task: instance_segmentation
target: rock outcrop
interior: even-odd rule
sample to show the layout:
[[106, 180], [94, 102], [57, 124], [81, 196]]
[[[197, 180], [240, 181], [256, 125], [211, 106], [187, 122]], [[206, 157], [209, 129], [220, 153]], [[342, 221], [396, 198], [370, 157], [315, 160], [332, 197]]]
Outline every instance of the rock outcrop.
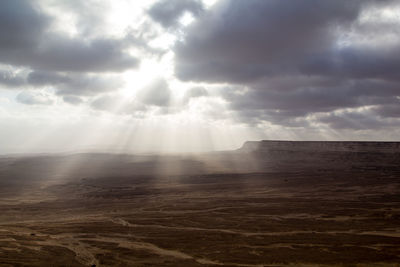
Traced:
[[276, 168], [281, 170], [286, 168], [295, 169], [314, 169], [323, 168], [347, 170], [351, 169], [368, 170], [372, 169], [381, 170], [386, 170], [400, 167], [400, 142], [372, 142], [350, 141], [264, 141], [247, 141], [237, 152], [242, 159], [250, 158], [257, 163], [258, 169], [264, 171]]

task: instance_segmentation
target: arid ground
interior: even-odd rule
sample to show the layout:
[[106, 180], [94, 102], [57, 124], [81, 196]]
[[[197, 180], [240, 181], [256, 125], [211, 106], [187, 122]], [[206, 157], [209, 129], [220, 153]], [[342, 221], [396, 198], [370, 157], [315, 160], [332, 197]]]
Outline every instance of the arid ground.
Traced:
[[297, 148], [295, 143], [289, 147], [269, 147], [268, 141], [255, 147], [248, 146], [236, 151], [176, 156], [92, 154], [9, 156], [0, 157], [0, 266], [262, 266], [400, 266], [400, 153], [399, 149], [370, 151], [346, 149], [338, 151], [323, 147], [310, 151]]

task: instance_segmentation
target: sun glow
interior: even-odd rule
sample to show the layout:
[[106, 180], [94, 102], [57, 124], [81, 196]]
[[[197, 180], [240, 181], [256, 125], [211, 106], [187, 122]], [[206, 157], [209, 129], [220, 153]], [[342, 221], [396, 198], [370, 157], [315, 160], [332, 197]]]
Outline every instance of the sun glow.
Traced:
[[[235, 123], [232, 114], [226, 114], [227, 103], [213, 93], [218, 86], [181, 81], [174, 76], [174, 54], [172, 48], [178, 36], [173, 31], [163, 30], [161, 26], [153, 22], [144, 14], [154, 1], [105, 1], [100, 4], [93, 3], [92, 13], [88, 11], [84, 15], [90, 17], [97, 23], [95, 28], [88, 24], [83, 24], [76, 12], [77, 6], [66, 3], [62, 4], [52, 0], [43, 0], [42, 5], [44, 11], [57, 16], [52, 25], [52, 30], [65, 33], [71, 38], [76, 38], [83, 34], [89, 38], [121, 38], [128, 42], [144, 36], [149, 38], [128, 50], [131, 55], [140, 58], [140, 66], [118, 73], [90, 73], [90, 77], [112, 77], [120, 80], [120, 88], [107, 88], [103, 92], [92, 91], [76, 96], [78, 103], [66, 103], [60, 95], [57, 86], [46, 85], [44, 89], [38, 90], [27, 96], [32, 98], [27, 101], [37, 101], [39, 97], [34, 95], [46, 91], [52, 91], [52, 103], [46, 103], [27, 105], [18, 111], [18, 104], [14, 102], [19, 93], [2, 94], [2, 107], [11, 107], [0, 109], [0, 127], [5, 130], [0, 133], [1, 138], [9, 140], [9, 146], [3, 146], [3, 154], [8, 151], [23, 152], [57, 152], [92, 151], [142, 153], [146, 152], [169, 153], [220, 150], [236, 148], [249, 138], [255, 139], [261, 137], [245, 125]], [[142, 96], [156, 79], [166, 83], [166, 88], [151, 93], [156, 102]], [[179, 21], [182, 28], [194, 22], [195, 18], [186, 11]], [[194, 87], [204, 87], [206, 94], [189, 97], [187, 92]], [[31, 132], [30, 138], [24, 138], [20, 135], [12, 135], [12, 132]], [[151, 30], [145, 32], [142, 25], [151, 25]], [[57, 75], [69, 76], [70, 72], [58, 72]], [[209, 8], [214, 1], [206, 1], [205, 7]], [[18, 71], [29, 73], [28, 69], [22, 68]], [[159, 96], [163, 91], [166, 96]]]
[[172, 75], [172, 67], [171, 60], [169, 55], [165, 55], [162, 59], [158, 60], [157, 58], [147, 58], [142, 61], [138, 70], [128, 71], [123, 74], [123, 78], [125, 82], [125, 86], [121, 90], [124, 96], [129, 97], [133, 96], [137, 91], [145, 86], [155, 79], [160, 77], [164, 77], [166, 79], [171, 79]]

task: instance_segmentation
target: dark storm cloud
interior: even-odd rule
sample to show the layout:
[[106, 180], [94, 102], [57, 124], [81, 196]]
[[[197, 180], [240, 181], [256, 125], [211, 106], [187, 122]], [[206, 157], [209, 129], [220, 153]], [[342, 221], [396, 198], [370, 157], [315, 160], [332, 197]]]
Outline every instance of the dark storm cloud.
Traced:
[[[137, 67], [139, 62], [137, 58], [133, 57], [126, 53], [124, 53], [125, 45], [121, 40], [105, 39], [97, 39], [89, 41], [90, 42], [67, 38], [60, 36], [53, 36], [47, 39], [47, 43], [42, 45], [40, 49], [33, 51], [31, 55], [26, 55], [31, 57], [28, 65], [34, 68], [46, 70], [54, 70], [78, 72], [83, 72], [88, 71], [92, 72], [113, 71], [122, 71], [128, 69]], [[25, 60], [21, 59], [23, 65]]]
[[399, 87], [397, 83], [382, 82], [374, 81], [339, 80], [337, 83], [313, 84], [305, 85], [301, 86], [300, 84], [289, 89], [280, 88], [277, 84], [271, 90], [267, 84], [263, 85], [256, 85], [245, 92], [241, 91], [237, 93], [230, 92], [229, 89], [225, 91], [224, 95], [227, 100], [231, 101], [236, 109], [245, 109], [249, 108], [258, 109], [264, 109], [267, 107], [274, 110], [289, 110], [294, 111], [301, 116], [308, 113], [317, 112], [328, 112], [340, 108], [350, 108], [365, 105], [370, 105], [386, 103], [390, 103], [396, 100], [396, 96], [399, 92]]
[[71, 78], [65, 75], [54, 73], [56, 72], [35, 71], [28, 73], [27, 80], [27, 82], [32, 85], [37, 86], [54, 85], [71, 82]]
[[233, 81], [248, 81], [266, 75], [271, 75], [285, 71], [290, 71], [294, 60], [299, 61], [319, 53], [324, 53], [326, 49], [331, 48], [331, 43], [335, 36], [335, 31], [340, 25], [352, 22], [359, 14], [360, 1], [338, 1], [322, 0], [318, 1], [302, 0], [297, 1], [279, 0], [252, 0], [246, 1], [234, 0], [226, 1], [220, 2], [212, 9], [196, 21], [188, 30], [184, 40], [176, 46], [176, 73], [182, 80]]
[[[121, 80], [115, 77], [81, 73], [62, 73], [47, 71], [32, 71], [27, 74], [22, 72], [22, 74], [6, 70], [0, 70], [0, 84], [9, 89], [23, 89], [36, 88], [51, 87], [55, 90], [56, 94], [63, 96], [67, 95], [72, 96], [87, 96], [99, 94], [110, 91], [116, 90], [120, 88], [122, 84]], [[75, 98], [67, 98], [66, 102], [73, 103], [81, 102]]]
[[315, 75], [335, 77], [339, 79], [379, 79], [400, 81], [400, 78], [397, 70], [400, 69], [400, 47], [398, 42], [396, 45], [385, 45], [382, 47], [367, 47], [359, 46], [342, 48], [332, 51], [328, 51], [324, 54], [316, 55], [307, 59], [302, 62], [297, 63], [298, 68], [297, 71], [305, 75]]
[[[398, 71], [400, 67], [400, 39], [398, 34], [399, 22], [365, 23], [359, 19], [365, 10], [385, 8], [391, 7], [394, 1], [301, 0], [297, 1], [281, 0], [222, 0], [204, 14], [188, 28], [184, 37], [175, 47], [175, 74], [183, 81], [193, 81], [227, 83], [233, 85], [222, 91], [222, 97], [227, 100], [230, 108], [238, 113], [238, 118], [247, 123], [255, 124], [265, 121], [276, 124], [292, 127], [306, 127], [311, 121], [318, 122], [320, 117], [312, 115], [319, 113], [328, 113], [324, 121], [332, 127], [345, 128], [345, 122], [360, 120], [363, 126], [352, 127], [356, 129], [386, 127], [386, 123], [379, 123], [379, 116], [372, 112], [363, 114], [364, 110], [357, 114], [350, 113], [342, 116], [333, 115], [334, 111], [375, 105], [381, 117], [397, 115], [395, 108], [384, 108], [396, 105], [400, 91], [400, 83]], [[367, 28], [371, 28], [375, 34], [368, 33]], [[368, 116], [375, 116], [368, 121]]]
[[[19, 89], [38, 88], [49, 87], [53, 88], [58, 95], [80, 96], [101, 94], [102, 93], [119, 89], [122, 85], [122, 81], [115, 77], [95, 75], [96, 74], [74, 73], [62, 73], [47, 71], [32, 71], [27, 74], [25, 73], [21, 74], [5, 70], [0, 70], [0, 84], [4, 85], [4, 88], [11, 89]], [[67, 98], [66, 102], [72, 103], [73, 102], [78, 104], [79, 100], [71, 98]]]
[[131, 44], [125, 39], [99, 38], [88, 40], [82, 37], [72, 38], [68, 36], [49, 31], [49, 27], [51, 26], [52, 18], [40, 11], [38, 7], [34, 6], [34, 2], [22, 0], [17, 1], [11, 0], [0, 1], [0, 62], [17, 66], [23, 66], [42, 70], [63, 71], [84, 72], [121, 71], [127, 69], [136, 67], [139, 63], [138, 59], [123, 51]]
[[374, 110], [367, 110], [365, 111], [349, 111], [343, 112], [339, 114], [330, 114], [320, 117], [319, 121], [323, 123], [328, 124], [331, 128], [338, 129], [363, 130], [371, 130], [387, 128], [386, 129], [394, 128], [398, 128], [400, 125], [400, 120], [398, 119], [389, 118], [383, 119], [378, 117]]
[[148, 13], [152, 19], [161, 24], [164, 28], [177, 27], [178, 23], [181, 16], [188, 12], [195, 16], [200, 14], [203, 10], [203, 6], [201, 0], [160, 0], [153, 5], [148, 11]]
[[395, 102], [391, 104], [387, 104], [376, 107], [374, 110], [379, 116], [387, 118], [400, 118], [400, 101], [398, 98], [397, 101], [392, 101]]
[[21, 75], [17, 73], [11, 72], [13, 71], [4, 70], [0, 70], [0, 85], [2, 85], [6, 87], [7, 88], [11, 87], [12, 88], [17, 88], [22, 86], [25, 85], [25, 78]]
[[[355, 108], [365, 106], [393, 106], [400, 105], [396, 95], [399, 95], [399, 84], [392, 82], [369, 80], [355, 81], [353, 80], [323, 81], [311, 78], [310, 84], [307, 86], [307, 79], [302, 81], [295, 79], [298, 83], [295, 87], [288, 88], [291, 84], [282, 79], [282, 84], [275, 81], [271, 82], [272, 90], [265, 84], [258, 84], [253, 87], [245, 89], [241, 87], [233, 87], [222, 90], [221, 94], [229, 103], [230, 108], [238, 112], [243, 121], [255, 124], [264, 120], [274, 124], [278, 124], [286, 126], [291, 126], [298, 125], [299, 120], [315, 113], [328, 112], [332, 112], [339, 109], [350, 108]], [[310, 85], [312, 80], [315, 86]]]
[[[360, 78], [359, 77], [380, 78], [389, 76], [394, 78], [399, 76], [392, 71], [400, 67], [400, 49], [398, 44], [390, 46], [338, 46], [337, 41], [350, 31], [356, 31], [361, 27], [356, 25], [356, 21], [364, 7], [369, 7], [379, 1], [316, 0], [301, 0], [297, 1], [281, 0], [251, 0], [247, 1], [233, 0], [223, 0], [195, 22], [187, 30], [184, 40], [178, 43], [175, 48], [176, 58], [176, 65], [175, 70], [178, 77], [183, 80], [218, 82], [248, 83], [262, 77], [280, 76], [284, 74], [325, 75], [333, 75]], [[398, 28], [398, 24], [383, 24], [393, 30]], [[389, 4], [393, 1], [380, 1], [381, 6], [383, 2]]]
[[116, 78], [106, 77], [96, 75], [78, 74], [73, 73], [67, 74], [62, 74], [51, 72], [36, 71], [29, 73], [27, 80], [30, 85], [37, 86], [50, 86], [55, 88], [58, 95], [94, 95], [118, 89], [122, 84], [121, 80]]
[[37, 45], [38, 39], [43, 33], [50, 21], [49, 17], [41, 13], [38, 9], [31, 5], [32, 2], [23, 0], [18, 1], [8, 0], [0, 1], [0, 46], [1, 50], [8, 49], [26, 49]]

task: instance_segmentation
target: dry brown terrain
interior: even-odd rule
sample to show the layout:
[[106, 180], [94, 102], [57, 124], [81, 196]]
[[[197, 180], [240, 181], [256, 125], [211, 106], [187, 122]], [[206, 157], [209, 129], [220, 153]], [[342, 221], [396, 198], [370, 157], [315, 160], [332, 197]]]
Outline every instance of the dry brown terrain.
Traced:
[[292, 147], [270, 147], [265, 143], [260, 147], [253, 144], [238, 151], [181, 156], [143, 156], [96, 154], [24, 156], [0, 158], [0, 266], [261, 266], [400, 266], [400, 151], [353, 151], [322, 148], [309, 151]]

